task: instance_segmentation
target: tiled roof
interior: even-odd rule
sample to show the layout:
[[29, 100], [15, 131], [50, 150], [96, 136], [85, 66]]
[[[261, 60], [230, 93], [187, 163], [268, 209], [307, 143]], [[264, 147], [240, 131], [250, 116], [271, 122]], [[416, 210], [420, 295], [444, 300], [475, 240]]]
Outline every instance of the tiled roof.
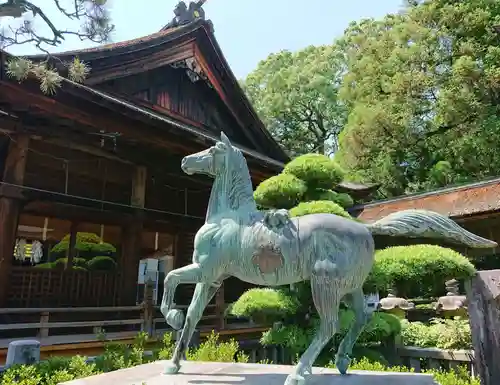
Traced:
[[366, 222], [373, 222], [395, 212], [408, 209], [423, 209], [437, 212], [450, 217], [459, 217], [493, 211], [500, 210], [500, 178], [453, 188], [443, 189], [428, 193], [420, 194], [371, 203], [354, 210], [361, 213], [357, 217]]
[[[52, 55], [55, 56], [74, 56], [89, 53], [96, 53], [110, 51], [143, 43], [146, 43], [153, 40], [175, 34], [183, 31], [184, 30], [192, 30], [194, 25], [197, 27], [201, 25], [200, 22], [159, 31], [148, 35], [129, 40], [119, 42], [100, 45], [93, 47], [84, 49], [58, 52]], [[33, 58], [40, 57], [46, 57], [46, 55], [44, 54], [29, 56]]]

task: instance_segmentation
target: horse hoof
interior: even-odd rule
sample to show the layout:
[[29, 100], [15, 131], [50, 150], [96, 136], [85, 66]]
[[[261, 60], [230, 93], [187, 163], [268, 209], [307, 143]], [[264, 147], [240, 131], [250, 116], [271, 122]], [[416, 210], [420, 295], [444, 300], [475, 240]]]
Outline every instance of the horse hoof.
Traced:
[[168, 325], [169, 325], [175, 330], [180, 330], [182, 327], [184, 323], [184, 313], [181, 311], [177, 309], [171, 309], [167, 314], [165, 318]]
[[287, 378], [284, 385], [305, 385], [305, 378], [299, 375], [295, 374], [290, 374]]
[[335, 365], [340, 374], [345, 375], [349, 366], [351, 362], [351, 360], [347, 355], [343, 355], [341, 356], [337, 356], [336, 358]]
[[180, 369], [180, 365], [172, 362], [170, 362], [165, 368], [164, 374], [176, 374], [178, 373]]

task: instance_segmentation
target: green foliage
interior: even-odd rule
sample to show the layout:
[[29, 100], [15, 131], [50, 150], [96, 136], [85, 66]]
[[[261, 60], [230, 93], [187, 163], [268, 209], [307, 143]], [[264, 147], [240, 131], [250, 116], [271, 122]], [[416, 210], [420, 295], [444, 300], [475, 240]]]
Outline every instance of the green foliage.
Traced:
[[140, 365], [149, 361], [144, 354], [146, 344], [148, 341], [148, 335], [144, 332], [140, 332], [136, 337], [133, 344], [129, 345], [121, 343], [111, 342], [104, 343], [104, 354], [98, 357], [95, 361], [96, 368], [100, 371], [107, 372]]
[[90, 364], [86, 362], [86, 358], [81, 356], [75, 356], [71, 358], [53, 357], [36, 365], [28, 366], [24, 365], [20, 366], [15, 366], [5, 371], [1, 377], [1, 385], [56, 385], [60, 383], [86, 377], [100, 373], [95, 364]]
[[239, 345], [237, 341], [233, 340], [223, 342], [219, 341], [219, 335], [212, 331], [211, 335], [202, 343], [200, 345], [198, 349], [189, 349], [186, 355], [187, 360], [209, 362], [235, 362], [235, 359], [242, 360], [238, 362], [248, 362], [248, 357], [241, 353], [239, 355]]
[[287, 325], [278, 325], [274, 326], [263, 334], [260, 340], [261, 344], [265, 346], [275, 345], [282, 346], [290, 350], [292, 354], [299, 354], [305, 351], [310, 344], [316, 331], [315, 328], [304, 328], [294, 324]]
[[330, 158], [321, 154], [310, 153], [298, 157], [294, 159], [286, 165], [283, 171], [284, 174], [291, 174], [305, 182], [308, 188], [320, 188], [329, 189], [334, 187], [343, 180], [343, 170]]
[[[108, 243], [79, 242], [77, 241], [74, 248], [78, 251], [79, 255], [86, 257], [93, 254], [112, 254], [116, 252], [116, 248], [112, 245]], [[69, 248], [69, 241], [62, 241], [57, 244], [51, 249], [51, 255], [56, 255], [65, 254]]]
[[[82, 232], [77, 232], [76, 239], [77, 242], [99, 244], [101, 241], [100, 237], [94, 233]], [[70, 238], [70, 234], [66, 234], [61, 240], [63, 242], [68, 242], [69, 244]]]
[[404, 345], [421, 347], [425, 348], [430, 347], [434, 347], [444, 349], [472, 349], [472, 345], [470, 325], [468, 320], [457, 317], [454, 319], [432, 319], [430, 326], [420, 322], [411, 322], [403, 321], [401, 334]]
[[392, 247], [376, 252], [375, 263], [369, 278], [379, 289], [396, 288], [398, 294], [404, 298], [427, 297], [437, 297], [444, 294], [444, 282], [453, 278], [459, 280], [472, 276], [475, 272], [475, 268], [466, 257], [450, 249], [434, 245], [413, 245]]
[[238, 317], [246, 317], [251, 319], [260, 324], [269, 325], [277, 321], [296, 313], [299, 306], [300, 305], [296, 298], [292, 297], [283, 290], [267, 288], [255, 288], [249, 290], [242, 294], [240, 298], [231, 306], [230, 311], [231, 314]]
[[[86, 357], [76, 356], [71, 358], [63, 357], [54, 357], [35, 365], [29, 365], [15, 366], [8, 369], [0, 375], [0, 384], [5, 385], [55, 385], [64, 382], [87, 377], [102, 373], [143, 364], [151, 360], [144, 355], [144, 350], [148, 339], [146, 333], [139, 333], [133, 344], [129, 345], [106, 342], [104, 355], [98, 356], [94, 363], [88, 363]], [[217, 334], [213, 333], [200, 345], [199, 349], [189, 350], [187, 358], [191, 360], [225, 362], [248, 362], [248, 357], [240, 351], [237, 341], [220, 342]], [[388, 367], [380, 363], [385, 361], [374, 352], [369, 349], [356, 347], [354, 356], [361, 359], [355, 359], [351, 366], [352, 370], [388, 371], [395, 372], [408, 372], [408, 368], [400, 367]], [[457, 372], [444, 372], [430, 371], [441, 385], [479, 385], [479, 381], [471, 379], [463, 367]], [[174, 349], [174, 344], [171, 333], [164, 334], [162, 349], [151, 359], [170, 359]], [[291, 338], [291, 347], [300, 345], [300, 338], [305, 339], [302, 343], [304, 349], [309, 342], [305, 342], [308, 337], [300, 336], [301, 330], [297, 329], [295, 335], [291, 332], [282, 336], [283, 342], [287, 338]], [[331, 361], [326, 367], [335, 367]]]
[[282, 51], [271, 55], [265, 60], [261, 61], [256, 69], [245, 80], [243, 86], [253, 105], [273, 136], [290, 154], [295, 155], [311, 152], [330, 153], [336, 146], [338, 134], [345, 124], [345, 105], [339, 102], [337, 95], [343, 71], [342, 58], [336, 46], [310, 46], [297, 52]]
[[354, 202], [350, 195], [343, 193], [339, 193], [331, 190], [325, 189], [308, 189], [304, 199], [307, 201], [314, 201], [318, 200], [325, 201], [331, 201], [339, 205], [344, 208], [348, 208], [354, 205]]
[[[478, 378], [473, 379], [468, 373], [466, 367], [459, 367], [457, 371], [452, 371], [448, 372], [432, 370], [427, 371], [423, 371], [423, 373], [432, 374], [437, 382], [441, 385], [480, 385], [480, 382]], [[353, 370], [361, 370], [381, 372], [395, 372], [400, 373], [413, 372], [413, 370], [408, 370], [408, 368], [400, 366], [387, 366], [377, 362], [374, 362], [366, 358], [361, 358], [363, 359], [353, 361], [350, 367]], [[326, 366], [330, 368], [335, 368], [334, 362], [331, 362]]]
[[54, 262], [45, 262], [47, 263], [42, 263], [35, 266], [35, 268], [46, 269], [52, 269], [56, 267], [56, 263]]
[[175, 348], [175, 342], [172, 333], [166, 333], [163, 335], [162, 342], [162, 346], [158, 353], [158, 358], [161, 360], [166, 360], [171, 359], [172, 356]]
[[260, 183], [257, 187], [254, 193], [254, 197], [257, 204], [262, 207], [269, 208], [283, 208], [288, 209], [296, 205], [300, 201], [307, 190], [307, 188], [304, 182], [291, 174], [279, 174], [268, 179]]
[[107, 256], [96, 256], [86, 263], [89, 270], [106, 270], [106, 271], [115, 269], [116, 267], [116, 262], [111, 257]]
[[335, 203], [331, 201], [313, 201], [309, 202], [303, 202], [298, 205], [290, 210], [290, 215], [293, 217], [297, 217], [306, 215], [310, 214], [323, 213], [328, 213], [351, 219], [352, 218], [342, 207]]
[[[76, 267], [85, 267], [87, 262], [84, 258], [75, 257], [74, 259], [73, 257], [73, 266]], [[60, 258], [55, 261], [55, 267], [60, 268], [66, 266], [68, 259], [68, 258], [64, 257], [66, 258]]]
[[349, 111], [347, 123], [339, 138], [340, 149], [334, 157], [354, 180], [381, 182], [381, 196], [394, 196], [409, 192], [424, 191], [451, 184], [482, 179], [500, 174], [500, 126], [499, 122], [500, 52], [496, 27], [500, 18], [500, 3], [483, 0], [462, 2], [443, 0], [439, 1], [419, 1], [397, 15], [388, 15], [381, 20], [368, 19], [352, 23], [337, 44], [344, 54], [346, 74], [339, 95]]
[[[284, 325], [275, 325], [269, 330], [263, 333], [261, 340], [262, 345], [278, 345], [283, 346], [289, 349], [294, 353], [302, 353], [310, 345], [318, 327], [319, 322], [316, 318], [308, 329], [296, 324]], [[386, 340], [400, 333], [402, 329], [399, 318], [389, 314], [376, 312], [366, 326], [358, 339], [357, 344], [376, 343]], [[348, 331], [354, 320], [354, 313], [348, 309], [342, 309], [339, 314], [339, 328], [334, 341], [338, 344]]]

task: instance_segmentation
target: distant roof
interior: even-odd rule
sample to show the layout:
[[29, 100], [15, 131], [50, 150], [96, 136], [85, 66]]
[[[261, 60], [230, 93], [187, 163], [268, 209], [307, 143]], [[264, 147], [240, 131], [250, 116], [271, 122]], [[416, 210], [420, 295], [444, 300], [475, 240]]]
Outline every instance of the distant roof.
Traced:
[[500, 210], [500, 178], [497, 178], [488, 180], [464, 185], [450, 187], [424, 193], [409, 195], [375, 202], [359, 206], [352, 208], [351, 212], [358, 213], [358, 217], [366, 222], [372, 222], [390, 214], [399, 211], [409, 209], [423, 209], [437, 212], [448, 217], [457, 218]]

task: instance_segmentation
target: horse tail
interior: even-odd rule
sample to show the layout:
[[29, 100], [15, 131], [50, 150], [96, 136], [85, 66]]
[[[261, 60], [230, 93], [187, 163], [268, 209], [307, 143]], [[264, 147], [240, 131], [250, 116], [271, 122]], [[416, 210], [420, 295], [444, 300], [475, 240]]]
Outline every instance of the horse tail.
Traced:
[[370, 231], [374, 235], [398, 236], [416, 238], [436, 238], [445, 239], [474, 248], [493, 248], [497, 246], [496, 242], [487, 239], [474, 234], [462, 228], [452, 220], [435, 212], [423, 210], [403, 210], [389, 215], [371, 224], [367, 225]]

